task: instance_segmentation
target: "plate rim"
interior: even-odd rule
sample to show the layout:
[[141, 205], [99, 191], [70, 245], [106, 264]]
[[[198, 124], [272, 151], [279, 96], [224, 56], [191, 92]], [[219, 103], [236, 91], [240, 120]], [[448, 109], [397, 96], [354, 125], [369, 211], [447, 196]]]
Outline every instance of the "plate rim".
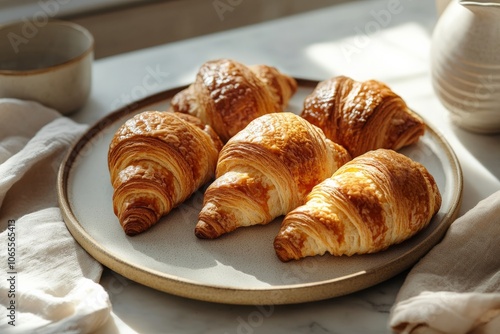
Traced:
[[[461, 206], [463, 189], [463, 174], [458, 158], [447, 140], [420, 115], [424, 120], [426, 128], [444, 149], [451, 168], [456, 187], [452, 196], [450, 211], [446, 212], [438, 223], [440, 227], [431, 232], [420, 244], [427, 246], [406, 251], [391, 261], [376, 268], [331, 279], [314, 282], [265, 287], [245, 288], [206, 284], [180, 277], [126, 261], [96, 242], [80, 223], [74, 214], [68, 196], [68, 188], [69, 176], [74, 163], [85, 146], [97, 135], [120, 119], [150, 105], [169, 99], [189, 85], [183, 85], [173, 88], [167, 89], [128, 104], [102, 117], [75, 141], [62, 160], [57, 177], [57, 186], [58, 200], [64, 221], [69, 231], [82, 248], [103, 265], [133, 281], [157, 290], [179, 296], [202, 301], [242, 305], [269, 305], [292, 304], [323, 300], [348, 294], [373, 286], [391, 278], [412, 266], [440, 241], [458, 214]], [[301, 78], [296, 78], [299, 87], [313, 88], [321, 81]]]

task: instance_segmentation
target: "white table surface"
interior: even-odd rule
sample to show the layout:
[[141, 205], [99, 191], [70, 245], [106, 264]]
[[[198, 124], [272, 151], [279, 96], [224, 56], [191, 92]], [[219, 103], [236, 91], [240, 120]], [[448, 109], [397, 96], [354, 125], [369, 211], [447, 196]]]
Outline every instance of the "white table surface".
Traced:
[[[226, 57], [248, 64], [262, 63], [278, 67], [281, 71], [297, 77], [321, 80], [340, 74], [347, 75], [359, 80], [373, 78], [383, 81], [406, 100], [408, 104], [444, 135], [457, 155], [461, 164], [464, 178], [463, 199], [460, 215], [500, 188], [500, 135], [478, 135], [461, 130], [450, 123], [446, 111], [434, 94], [430, 80], [429, 55], [432, 31], [437, 19], [434, 0], [411, 1], [370, 0], [353, 2], [265, 23], [111, 57], [95, 61], [93, 69], [93, 89], [87, 105], [71, 117], [76, 121], [91, 124], [117, 108], [156, 92], [190, 83], [200, 65], [207, 60]], [[347, 296], [304, 304], [260, 307], [217, 304], [187, 299], [154, 290], [131, 281], [106, 268], [101, 281], [111, 297], [113, 308], [112, 319], [97, 333], [358, 333], [388, 333], [387, 320], [396, 295], [404, 280], [405, 273], [371, 288]], [[207, 15], [217, 24], [220, 19], [211, 2], [207, 2]], [[240, 2], [232, 10], [245, 10], [246, 2]]]

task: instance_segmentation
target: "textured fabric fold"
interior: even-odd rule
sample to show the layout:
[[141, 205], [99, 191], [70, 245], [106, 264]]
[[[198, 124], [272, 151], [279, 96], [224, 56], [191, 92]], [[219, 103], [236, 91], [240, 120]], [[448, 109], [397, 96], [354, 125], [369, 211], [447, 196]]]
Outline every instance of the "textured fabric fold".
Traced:
[[6, 278], [0, 281], [0, 304], [6, 315], [0, 318], [0, 333], [91, 333], [105, 323], [111, 311], [111, 306], [108, 294], [98, 282], [102, 272], [102, 266], [77, 244], [66, 227], [58, 207], [56, 185], [57, 172], [62, 159], [72, 143], [88, 128], [60, 115], [55, 111], [37, 103], [10, 99], [0, 99], [0, 243], [1, 247], [0, 258]]
[[500, 333], [500, 244], [497, 239], [500, 234], [500, 190], [480, 202], [472, 209], [453, 223], [442, 241], [431, 250], [409, 273], [398, 295], [389, 319], [389, 325], [396, 333]]

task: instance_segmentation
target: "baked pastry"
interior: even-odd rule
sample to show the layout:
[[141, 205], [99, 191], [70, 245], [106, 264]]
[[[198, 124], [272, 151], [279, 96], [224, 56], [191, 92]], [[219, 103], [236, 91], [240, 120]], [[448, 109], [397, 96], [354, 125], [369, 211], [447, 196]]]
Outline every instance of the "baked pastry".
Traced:
[[221, 151], [217, 162], [216, 179], [205, 191], [203, 207], [199, 215], [199, 220], [195, 228], [195, 235], [200, 238], [216, 238], [239, 227], [268, 223], [304, 203], [306, 196], [315, 185], [333, 174], [335, 170], [349, 160], [350, 156], [344, 148], [326, 138], [321, 130], [297, 115], [287, 112], [264, 115], [256, 119], [228, 141]]
[[307, 203], [293, 210], [285, 216], [279, 232], [274, 241], [274, 247], [277, 255], [282, 262], [328, 253], [338, 256], [378, 252], [409, 238], [428, 225], [434, 214], [439, 210], [441, 203], [441, 196], [434, 179], [424, 166], [393, 150], [378, 149], [354, 158], [336, 171], [332, 176], [316, 186], [307, 197]]
[[301, 116], [322, 129], [327, 137], [345, 147], [354, 158], [370, 150], [381, 148], [397, 150], [418, 141], [425, 131], [425, 125], [422, 119], [409, 109], [404, 100], [396, 94], [385, 84], [375, 80], [359, 82], [345, 76], [338, 76], [319, 83], [312, 93], [306, 97]]
[[297, 89], [297, 82], [293, 78], [279, 72], [276, 68], [264, 65], [247, 66], [230, 59], [221, 59], [206, 62], [202, 65], [197, 74], [194, 83], [184, 90], [176, 94], [171, 101], [171, 107], [173, 111], [187, 113], [197, 117], [214, 129], [224, 143], [243, 128], [252, 120], [262, 115], [274, 112], [280, 112], [284, 110], [290, 99]]
[[114, 191], [113, 198], [113, 208], [126, 234], [132, 236], [148, 229], [173, 208], [180, 204], [214, 176], [218, 154], [223, 144], [213, 130], [193, 116], [169, 112], [145, 111], [126, 121], [115, 134], [110, 144], [108, 155], [108, 166]]

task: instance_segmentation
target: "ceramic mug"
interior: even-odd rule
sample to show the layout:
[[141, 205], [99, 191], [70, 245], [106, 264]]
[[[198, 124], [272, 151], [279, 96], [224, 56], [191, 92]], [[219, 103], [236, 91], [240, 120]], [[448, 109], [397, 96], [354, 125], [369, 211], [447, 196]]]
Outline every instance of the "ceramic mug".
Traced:
[[24, 21], [0, 27], [0, 97], [25, 99], [37, 101], [64, 114], [72, 113], [82, 107], [90, 94], [92, 65], [94, 54], [94, 43], [93, 36], [84, 28], [74, 23], [62, 21], [50, 21], [39, 24], [24, 20]]

